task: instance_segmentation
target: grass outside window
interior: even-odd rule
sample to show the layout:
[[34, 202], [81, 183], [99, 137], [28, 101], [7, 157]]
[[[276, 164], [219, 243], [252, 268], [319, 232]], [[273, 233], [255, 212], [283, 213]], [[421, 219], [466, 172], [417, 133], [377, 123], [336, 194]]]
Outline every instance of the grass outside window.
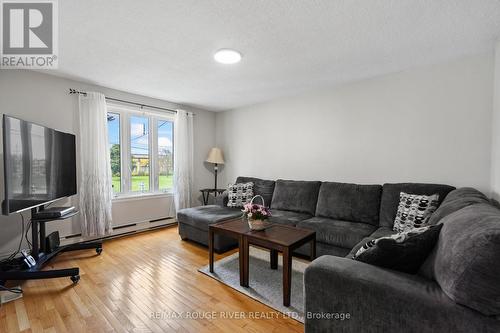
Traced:
[[[131, 176], [131, 192], [140, 192], [140, 185], [142, 181], [146, 184], [149, 184], [149, 176]], [[167, 188], [169, 189], [173, 188], [173, 175], [165, 176], [167, 175], [159, 175], [159, 188], [163, 189]], [[119, 176], [112, 176], [112, 182], [113, 188], [115, 193], [119, 193], [121, 189], [120, 178]]]

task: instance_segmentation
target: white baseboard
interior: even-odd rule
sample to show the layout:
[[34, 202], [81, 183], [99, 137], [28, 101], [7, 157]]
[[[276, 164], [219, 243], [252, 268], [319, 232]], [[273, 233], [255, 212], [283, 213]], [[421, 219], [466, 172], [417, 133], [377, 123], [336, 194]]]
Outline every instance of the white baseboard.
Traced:
[[[145, 221], [129, 224], [114, 226], [113, 232], [109, 235], [103, 238], [111, 238], [118, 237], [129, 234], [146, 231], [152, 229], [169, 226], [173, 225], [177, 223], [176, 219], [172, 217], [168, 217], [168, 218], [151, 221]], [[92, 240], [92, 238], [85, 238], [80, 235], [82, 234], [77, 234], [73, 235], [69, 235], [64, 237], [61, 237], [60, 241], [61, 245], [67, 245]], [[99, 237], [94, 239], [100, 239], [104, 237]]]

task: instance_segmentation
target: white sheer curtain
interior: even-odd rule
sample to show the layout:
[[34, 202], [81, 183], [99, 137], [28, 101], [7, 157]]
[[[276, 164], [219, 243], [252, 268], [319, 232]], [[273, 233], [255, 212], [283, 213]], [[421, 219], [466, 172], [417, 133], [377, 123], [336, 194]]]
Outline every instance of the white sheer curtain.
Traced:
[[80, 203], [82, 236], [86, 237], [97, 236], [102, 236], [108, 234], [112, 231], [112, 217], [111, 213], [112, 199], [111, 173], [107, 126], [107, 108], [105, 98], [103, 94], [88, 91], [86, 95], [79, 95], [80, 151], [81, 178], [79, 192]]
[[194, 175], [193, 170], [193, 114], [182, 110], [177, 110], [177, 113], [174, 125], [174, 140], [175, 144], [174, 155], [174, 198], [176, 211], [193, 206], [192, 205], [192, 192]]

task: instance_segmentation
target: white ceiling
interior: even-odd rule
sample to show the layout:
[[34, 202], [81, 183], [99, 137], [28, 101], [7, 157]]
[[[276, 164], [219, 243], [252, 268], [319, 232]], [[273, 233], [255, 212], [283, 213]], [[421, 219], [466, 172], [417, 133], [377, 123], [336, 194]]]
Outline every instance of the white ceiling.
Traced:
[[[500, 36], [500, 1], [495, 0], [172, 0], [65, 0], [59, 1], [60, 33], [60, 67], [56, 74], [139, 94], [218, 111], [240, 107], [295, 94], [314, 88], [360, 79], [424, 64], [434, 63], [492, 49], [494, 40]], [[233, 48], [243, 53], [243, 61], [236, 65], [221, 65], [213, 61], [213, 52], [221, 48]]]

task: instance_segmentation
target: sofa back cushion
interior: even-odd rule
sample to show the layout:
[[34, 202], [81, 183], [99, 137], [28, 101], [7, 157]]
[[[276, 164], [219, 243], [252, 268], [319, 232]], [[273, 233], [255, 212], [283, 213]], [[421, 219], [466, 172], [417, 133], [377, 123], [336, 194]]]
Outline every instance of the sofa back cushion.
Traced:
[[489, 199], [485, 195], [479, 191], [473, 188], [467, 187], [453, 190], [449, 193], [439, 207], [431, 216], [428, 222], [430, 224], [436, 224], [443, 218], [454, 212], [471, 205], [479, 203], [489, 203]]
[[485, 315], [494, 316], [500, 316], [500, 210], [490, 204], [472, 204], [443, 218], [439, 223], [443, 225], [434, 255], [427, 259], [432, 261], [431, 266], [433, 270], [434, 279], [451, 299], [458, 303], [481, 312]]
[[367, 223], [377, 226], [379, 219], [379, 212], [382, 189], [382, 185], [361, 185], [345, 183], [329, 182], [323, 182], [320, 187], [316, 211], [316, 216], [340, 220]]
[[321, 182], [317, 181], [300, 181], [286, 180], [278, 179], [276, 183], [271, 205], [271, 209], [275, 209], [307, 213], [314, 216], [315, 212]]
[[392, 228], [396, 215], [400, 199], [400, 193], [403, 192], [410, 194], [425, 195], [439, 194], [438, 203], [438, 207], [450, 191], [456, 188], [448, 185], [415, 183], [397, 183], [395, 184], [385, 184], [383, 185], [381, 201], [379, 222], [380, 226]]
[[[239, 176], [236, 181], [237, 184], [241, 183], [245, 183], [252, 182], [253, 184], [253, 195], [260, 195], [264, 198], [266, 207], [269, 207], [271, 203], [275, 186], [275, 182], [271, 180], [265, 180], [257, 178], [251, 177], [245, 177]], [[256, 202], [259, 204], [261, 202]]]

